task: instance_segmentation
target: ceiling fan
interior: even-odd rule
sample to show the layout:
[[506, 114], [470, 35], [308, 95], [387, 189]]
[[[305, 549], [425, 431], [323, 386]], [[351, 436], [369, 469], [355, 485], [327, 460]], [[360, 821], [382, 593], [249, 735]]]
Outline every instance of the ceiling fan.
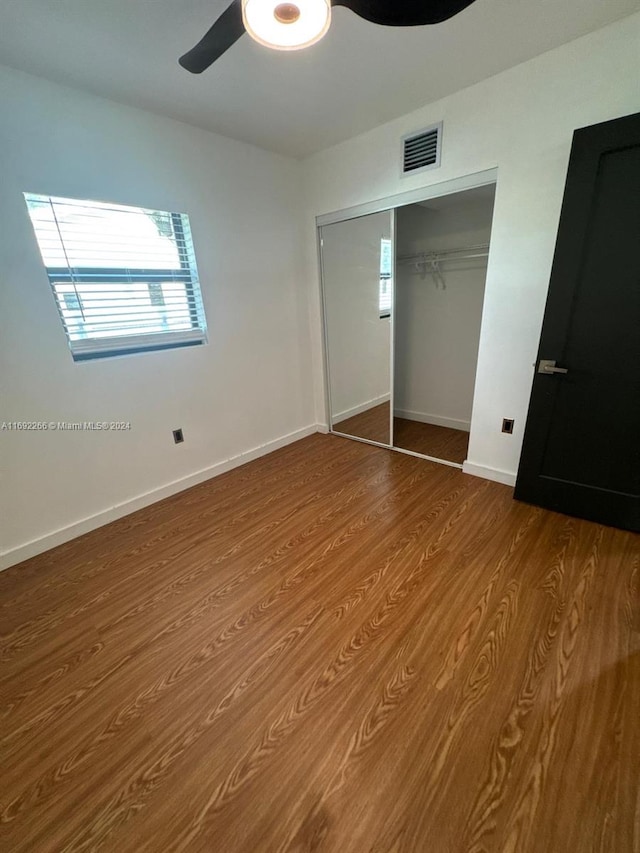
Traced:
[[409, 27], [440, 23], [458, 14], [476, 0], [294, 0], [288, 3], [277, 0], [234, 0], [207, 32], [198, 44], [179, 59], [180, 66], [197, 75], [208, 68], [246, 32], [259, 43], [279, 50], [294, 50], [310, 46], [323, 37], [330, 27], [332, 6], [344, 6], [365, 20], [380, 25], [399, 27]]

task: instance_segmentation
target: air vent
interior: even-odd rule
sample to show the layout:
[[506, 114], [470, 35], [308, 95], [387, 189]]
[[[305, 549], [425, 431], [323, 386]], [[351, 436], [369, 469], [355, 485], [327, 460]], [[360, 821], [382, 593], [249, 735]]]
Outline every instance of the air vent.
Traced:
[[403, 138], [403, 174], [412, 174], [418, 171], [439, 167], [440, 163], [442, 130], [442, 122], [418, 133], [414, 133]]

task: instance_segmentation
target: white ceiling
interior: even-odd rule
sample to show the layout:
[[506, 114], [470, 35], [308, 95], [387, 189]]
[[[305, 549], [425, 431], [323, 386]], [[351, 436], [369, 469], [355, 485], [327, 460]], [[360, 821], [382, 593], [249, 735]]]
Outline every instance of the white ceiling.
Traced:
[[398, 29], [379, 27], [362, 20], [345, 8], [334, 8], [332, 29], [323, 41], [306, 51], [283, 53], [260, 47], [246, 35], [206, 73], [195, 77], [179, 67], [176, 59], [199, 39], [228, 4], [226, 0], [0, 0], [0, 63], [287, 154], [301, 157], [348, 138], [637, 11], [638, 0], [479, 0], [452, 20], [433, 27]]

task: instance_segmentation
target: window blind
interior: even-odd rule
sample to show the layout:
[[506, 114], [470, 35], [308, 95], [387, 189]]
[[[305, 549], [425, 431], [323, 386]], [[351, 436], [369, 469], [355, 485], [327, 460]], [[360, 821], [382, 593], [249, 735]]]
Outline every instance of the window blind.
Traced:
[[52, 290], [73, 356], [77, 360], [115, 354], [203, 343], [206, 339], [206, 326], [188, 215], [92, 201], [25, 194], [28, 210]]

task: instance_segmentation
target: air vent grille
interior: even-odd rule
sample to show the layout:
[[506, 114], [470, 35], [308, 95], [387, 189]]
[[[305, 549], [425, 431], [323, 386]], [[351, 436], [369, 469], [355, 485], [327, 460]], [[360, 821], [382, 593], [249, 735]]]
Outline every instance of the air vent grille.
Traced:
[[403, 174], [410, 174], [420, 170], [435, 168], [440, 165], [442, 124], [438, 124], [419, 133], [409, 135], [403, 139]]

